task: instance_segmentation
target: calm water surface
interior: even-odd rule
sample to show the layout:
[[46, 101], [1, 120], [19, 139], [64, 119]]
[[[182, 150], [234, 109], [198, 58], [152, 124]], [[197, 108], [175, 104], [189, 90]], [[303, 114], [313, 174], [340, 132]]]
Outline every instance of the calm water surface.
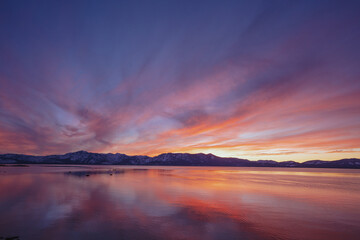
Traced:
[[260, 168], [185, 167], [64, 166], [32, 165], [28, 167], [0, 167], [0, 238], [17, 236], [21, 239], [194, 239], [291, 239], [307, 240], [360, 239], [360, 170]]

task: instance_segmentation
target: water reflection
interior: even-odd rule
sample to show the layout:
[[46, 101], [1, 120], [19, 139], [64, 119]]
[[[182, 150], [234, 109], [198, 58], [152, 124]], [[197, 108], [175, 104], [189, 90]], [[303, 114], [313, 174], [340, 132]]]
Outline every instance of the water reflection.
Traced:
[[143, 168], [117, 167], [52, 167], [32, 166], [25, 169], [10, 169], [0, 174], [0, 237], [20, 236], [20, 239], [320, 239], [357, 239], [360, 233], [360, 179], [358, 170], [329, 170], [236, 168], [156, 167]]
[[135, 173], [138, 172], [142, 173], [150, 170], [155, 173], [155, 172], [159, 175], [166, 175], [168, 172], [170, 175], [171, 170], [169, 169], [144, 169], [140, 168], [130, 169], [125, 169], [114, 168], [110, 169], [95, 169], [97, 170], [91, 169], [83, 171], [69, 171], [64, 173], [65, 175], [69, 175], [73, 176], [82, 177], [86, 176], [87, 177], [91, 175], [103, 174], [107, 174], [111, 176], [111, 175], [116, 174]]

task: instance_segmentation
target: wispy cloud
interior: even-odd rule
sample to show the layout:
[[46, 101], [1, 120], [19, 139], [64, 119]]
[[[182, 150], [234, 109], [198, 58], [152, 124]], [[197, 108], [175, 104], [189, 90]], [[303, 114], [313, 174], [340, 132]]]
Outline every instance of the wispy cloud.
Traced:
[[0, 153], [11, 152], [37, 154], [61, 153], [83, 149], [92, 151], [155, 155], [164, 152], [213, 152], [225, 156], [235, 156], [256, 159], [270, 156], [280, 160], [290, 158], [298, 160], [314, 158], [330, 159], [349, 156], [359, 157], [360, 137], [360, 46], [360, 20], [355, 2], [275, 2], [237, 1], [198, 3], [174, 2], [150, 3], [116, 2], [83, 4], [47, 3], [38, 8], [26, 2], [18, 4], [6, 0], [0, 9], [0, 30], [2, 34], [0, 45]]

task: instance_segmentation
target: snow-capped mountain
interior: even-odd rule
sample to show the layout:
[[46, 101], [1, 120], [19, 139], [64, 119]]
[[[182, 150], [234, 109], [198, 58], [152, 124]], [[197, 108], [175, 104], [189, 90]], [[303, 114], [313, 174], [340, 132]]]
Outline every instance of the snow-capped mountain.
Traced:
[[184, 153], [166, 153], [153, 157], [139, 155], [137, 156], [130, 156], [125, 154], [115, 153], [117, 154], [107, 153], [94, 153], [83, 151], [79, 151], [60, 155], [36, 156], [17, 154], [4, 154], [0, 155], [0, 164], [79, 164], [102, 165], [153, 165], [176, 166], [226, 166], [259, 167], [294, 167], [317, 168], [360, 168], [360, 159], [353, 158], [334, 161], [327, 161], [315, 160], [299, 163], [294, 161], [278, 162], [271, 160], [265, 160], [251, 161], [246, 159], [232, 158], [225, 158], [216, 156], [212, 154], [206, 154], [200, 153], [196, 154]]

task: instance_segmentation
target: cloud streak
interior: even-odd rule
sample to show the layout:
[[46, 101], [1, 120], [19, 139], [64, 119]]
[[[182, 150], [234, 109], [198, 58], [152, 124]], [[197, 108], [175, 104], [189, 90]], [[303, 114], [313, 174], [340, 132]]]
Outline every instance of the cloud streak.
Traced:
[[146, 2], [107, 2], [45, 3], [37, 7], [24, 1], [19, 4], [2, 1], [0, 30], [3, 36], [0, 40], [0, 152], [39, 154], [61, 153], [82, 149], [91, 151], [154, 155], [164, 152], [210, 152], [224, 156], [246, 157], [250, 159], [271, 158], [279, 160], [335, 159], [341, 157], [360, 157], [360, 47], [360, 20], [356, 10], [360, 6], [355, 2], [342, 3], [334, 1], [292, 2], [235, 1], [198, 3], [160, 1], [151, 5]]

